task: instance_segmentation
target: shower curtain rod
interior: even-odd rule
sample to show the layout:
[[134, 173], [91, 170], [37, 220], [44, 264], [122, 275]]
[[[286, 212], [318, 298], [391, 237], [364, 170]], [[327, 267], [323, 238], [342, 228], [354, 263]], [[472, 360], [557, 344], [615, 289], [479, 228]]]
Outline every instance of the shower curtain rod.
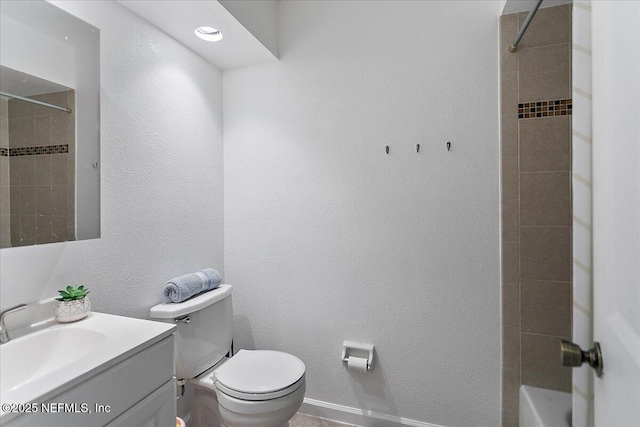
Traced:
[[36, 100], [29, 98], [11, 94], [4, 92], [0, 92], [0, 96], [4, 96], [10, 98], [16, 99], [28, 102], [47, 107], [63, 111], [69, 113], [73, 111], [68, 108], [55, 105]]
[[524, 22], [522, 26], [519, 30], [515, 39], [513, 43], [509, 46], [508, 50], [512, 53], [516, 51], [517, 47], [521, 40], [529, 25], [539, 8], [543, 0], [538, 0], [536, 5], [532, 8], [526, 17]]

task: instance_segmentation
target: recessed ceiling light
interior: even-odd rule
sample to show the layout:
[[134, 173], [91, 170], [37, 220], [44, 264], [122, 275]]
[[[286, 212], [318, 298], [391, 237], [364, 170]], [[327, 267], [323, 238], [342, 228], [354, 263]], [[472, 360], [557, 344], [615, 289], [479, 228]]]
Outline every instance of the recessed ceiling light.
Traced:
[[223, 38], [222, 33], [218, 30], [211, 27], [204, 26], [196, 28], [195, 33], [198, 37], [204, 40], [213, 42], [221, 40]]

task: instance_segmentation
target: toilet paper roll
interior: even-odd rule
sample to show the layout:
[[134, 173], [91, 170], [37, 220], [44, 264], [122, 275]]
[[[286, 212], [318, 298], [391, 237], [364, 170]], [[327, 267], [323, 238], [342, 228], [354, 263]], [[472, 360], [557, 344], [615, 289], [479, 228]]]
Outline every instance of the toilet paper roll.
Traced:
[[364, 373], [368, 372], [367, 364], [367, 360], [366, 358], [356, 357], [351, 356], [347, 358], [347, 369], [357, 372], [364, 372]]

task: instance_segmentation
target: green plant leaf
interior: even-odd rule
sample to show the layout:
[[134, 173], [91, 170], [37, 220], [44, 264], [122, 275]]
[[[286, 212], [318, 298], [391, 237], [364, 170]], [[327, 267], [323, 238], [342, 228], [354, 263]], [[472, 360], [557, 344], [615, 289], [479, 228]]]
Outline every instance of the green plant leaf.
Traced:
[[89, 290], [85, 289], [83, 285], [76, 287], [70, 285], [66, 287], [66, 290], [59, 290], [61, 298], [57, 298], [58, 301], [64, 301], [66, 302], [83, 299], [89, 292]]

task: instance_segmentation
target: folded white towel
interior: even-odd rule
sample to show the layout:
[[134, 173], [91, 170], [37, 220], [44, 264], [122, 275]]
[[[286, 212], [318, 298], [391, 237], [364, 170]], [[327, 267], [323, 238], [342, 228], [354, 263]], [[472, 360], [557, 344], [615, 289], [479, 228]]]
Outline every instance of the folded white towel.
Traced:
[[208, 291], [217, 288], [221, 282], [221, 276], [216, 270], [208, 268], [201, 271], [177, 277], [167, 282], [164, 287], [164, 299], [165, 303], [178, 303], [186, 300], [200, 293]]

